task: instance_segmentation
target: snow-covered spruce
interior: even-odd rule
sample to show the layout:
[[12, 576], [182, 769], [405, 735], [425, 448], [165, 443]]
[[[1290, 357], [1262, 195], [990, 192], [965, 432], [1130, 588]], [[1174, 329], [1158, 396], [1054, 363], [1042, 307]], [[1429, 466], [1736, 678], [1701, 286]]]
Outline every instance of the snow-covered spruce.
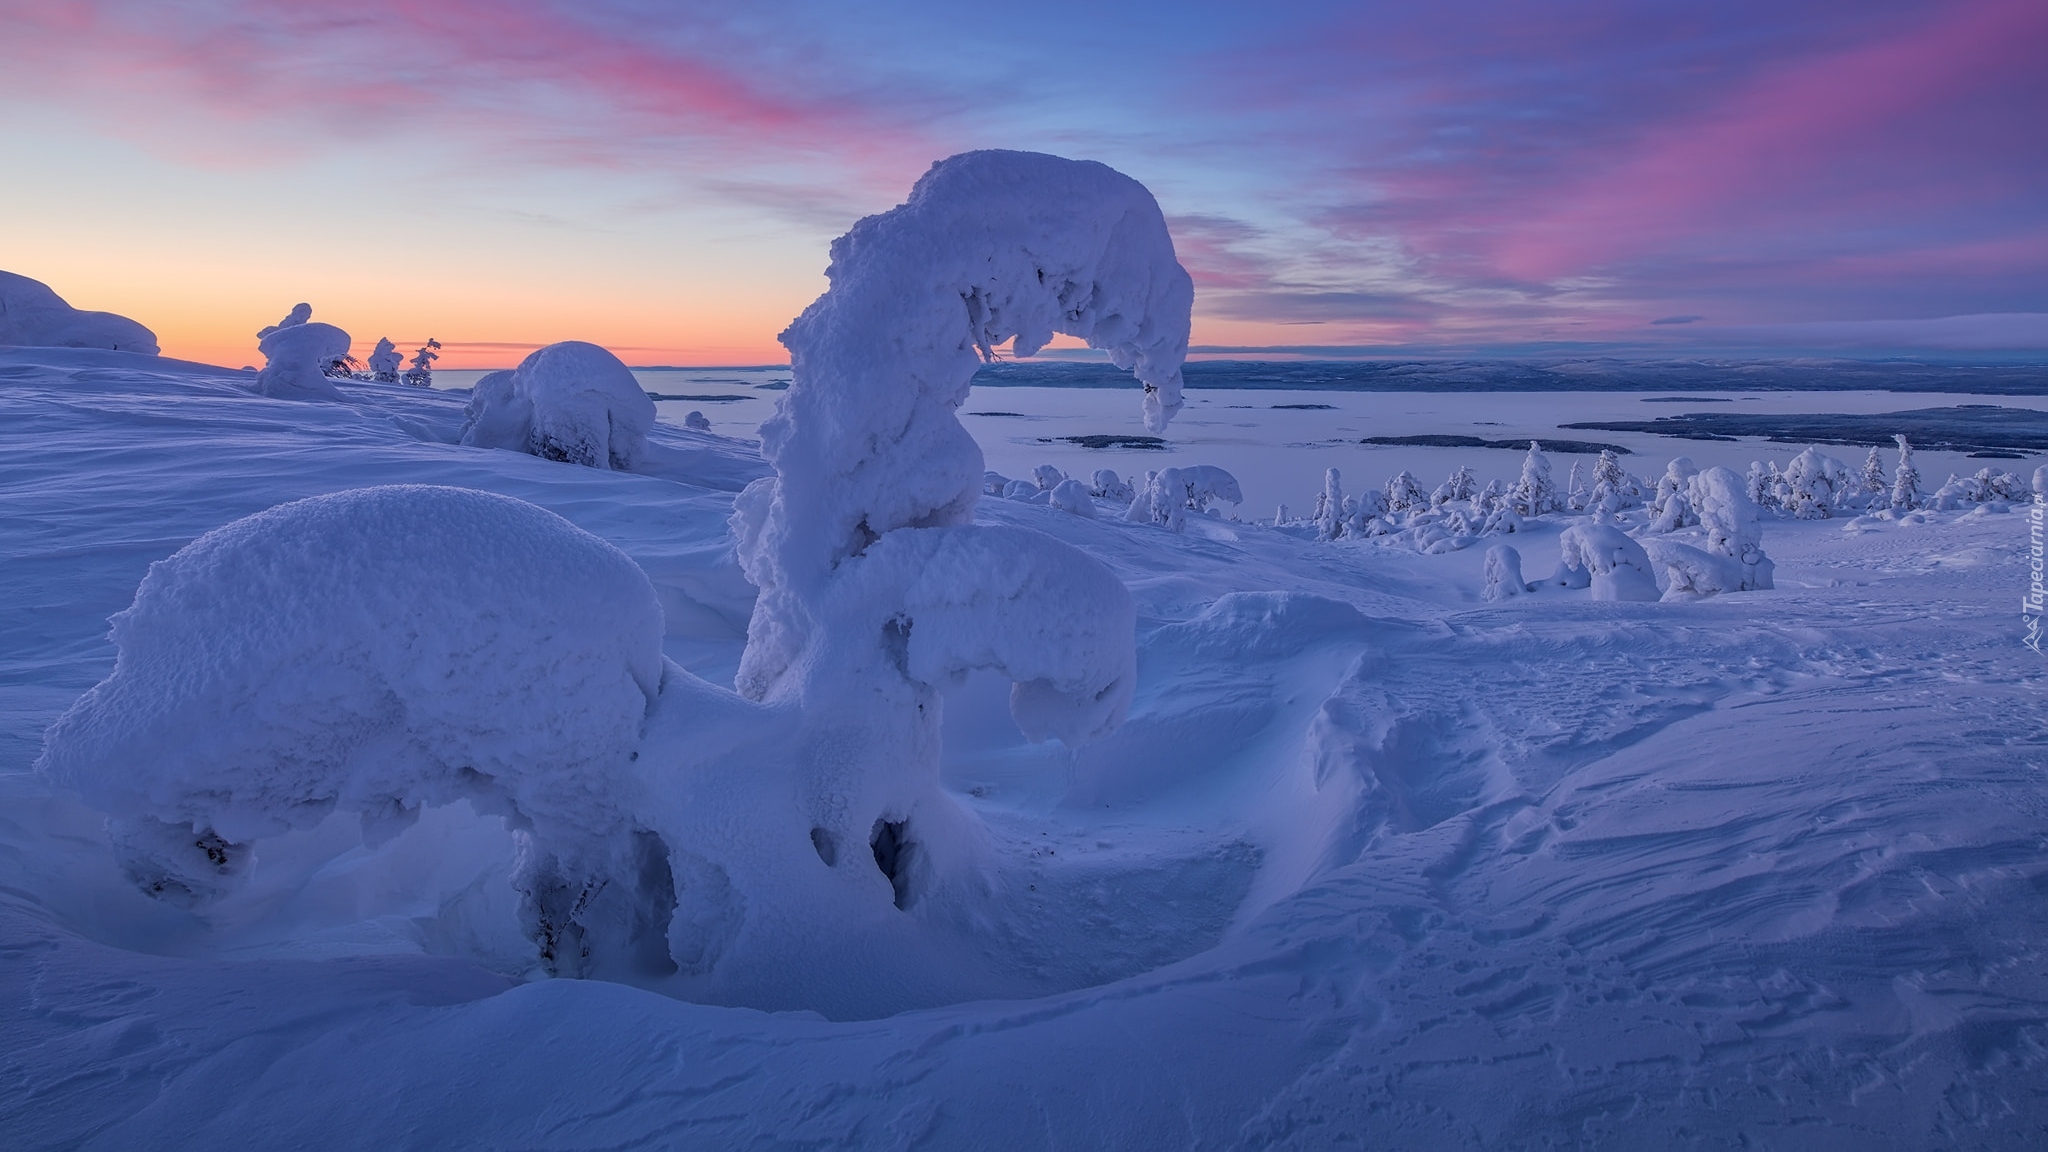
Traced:
[[1496, 601], [1524, 594], [1530, 590], [1522, 574], [1520, 552], [1511, 546], [1502, 544], [1490, 547], [1485, 555], [1483, 570], [1484, 586], [1482, 596], [1487, 601]]
[[1663, 476], [1659, 478], [1649, 508], [1651, 519], [1644, 531], [1655, 533], [1666, 533], [1685, 527], [1696, 525], [1701, 521], [1694, 507], [1693, 483], [1700, 471], [1690, 458], [1682, 456], [1670, 461]]
[[1855, 483], [1846, 464], [1813, 448], [1808, 448], [1794, 457], [1783, 473], [1785, 507], [1794, 517], [1802, 519], [1830, 519], [1854, 490]]
[[1746, 493], [1744, 480], [1725, 468], [1713, 467], [1694, 475], [1690, 487], [1705, 536], [1704, 550], [1670, 540], [1655, 539], [1643, 542], [1649, 558], [1666, 572], [1664, 600], [1685, 600], [1725, 593], [1773, 588], [1773, 563], [1762, 551], [1760, 510]]
[[48, 286], [26, 276], [0, 271], [0, 345], [93, 348], [157, 355], [160, 349], [153, 333], [143, 325], [117, 314], [75, 309]]
[[448, 487], [396, 486], [346, 491], [278, 506], [211, 531], [149, 569], [130, 607], [112, 618], [116, 667], [49, 729], [38, 769], [108, 815], [128, 872], [147, 892], [199, 904], [231, 887], [257, 840], [314, 825], [335, 812], [356, 814], [372, 842], [401, 830], [425, 808], [462, 800], [505, 817], [523, 841], [517, 876], [526, 924], [549, 970], [578, 975], [594, 947], [607, 960], [660, 959], [672, 896], [649, 861], [665, 851], [633, 822], [639, 804], [628, 768], [662, 675], [662, 613], [649, 580], [625, 554], [547, 511], [504, 496]]
[[1902, 434], [1893, 436], [1899, 453], [1890, 496], [1890, 510], [1897, 516], [1918, 509], [1922, 504], [1919, 492], [1919, 474], [1913, 462], [1911, 446], [1906, 436]]
[[1660, 599], [1652, 562], [1642, 545], [1611, 525], [1581, 521], [1570, 525], [1560, 534], [1560, 562], [1551, 582], [1567, 588], [1591, 588], [1593, 599], [1619, 601], [1654, 601]]
[[1346, 530], [1346, 503], [1342, 488], [1341, 475], [1338, 469], [1330, 468], [1326, 470], [1324, 491], [1318, 497], [1313, 518], [1316, 522], [1318, 539], [1324, 541], [1335, 540], [1344, 535]]
[[432, 386], [432, 363], [439, 359], [438, 351], [442, 346], [438, 340], [431, 338], [424, 345], [418, 349], [407, 370], [400, 379], [406, 385], [423, 388]]
[[257, 392], [268, 397], [288, 399], [341, 399], [341, 394], [330, 378], [330, 369], [347, 358], [351, 341], [348, 333], [332, 325], [311, 321], [311, 305], [300, 302], [278, 323], [258, 331], [259, 349], [267, 359], [257, 378]]
[[1562, 503], [1553, 478], [1551, 464], [1537, 441], [1532, 440], [1522, 466], [1520, 477], [1509, 494], [1511, 504], [1515, 512], [1524, 517], [1539, 516], [1560, 509]]
[[[1147, 425], [1160, 430], [1178, 408], [1192, 293], [1155, 200], [1140, 184], [1102, 165], [1028, 153], [968, 152], [933, 165], [896, 210], [862, 220], [833, 244], [828, 289], [780, 336], [791, 355], [791, 384], [762, 428], [762, 450], [777, 476], [754, 483], [737, 499], [732, 522], [742, 568], [759, 590], [735, 686], [750, 700], [800, 703], [806, 724], [796, 789], [822, 860], [829, 844], [918, 842], [920, 824], [965, 819], [938, 786], [940, 691], [971, 667], [995, 667], [1013, 679], [1012, 708], [1027, 734], [1081, 740], [1121, 720], [1134, 674], [1134, 609], [1122, 585], [1096, 561], [1042, 534], [970, 527], [986, 476], [981, 451], [955, 416], [979, 363], [1005, 340], [1027, 356], [1061, 332], [1103, 349], [1144, 384]], [[852, 852], [831, 854], [838, 868], [858, 866]], [[928, 850], [921, 869], [944, 870]]]
[[389, 337], [380, 338], [375, 348], [365, 361], [373, 382], [383, 383], [398, 383], [402, 358]]
[[1429, 499], [1412, 474], [1404, 469], [1389, 479], [1384, 489], [1384, 495], [1388, 513], [1393, 516], [1428, 507]]
[[629, 369], [610, 352], [593, 344], [572, 340], [538, 349], [512, 371], [487, 374], [473, 388], [461, 444], [523, 452], [549, 459], [603, 469], [629, 470], [644, 456], [647, 434], [655, 422], [656, 406]]

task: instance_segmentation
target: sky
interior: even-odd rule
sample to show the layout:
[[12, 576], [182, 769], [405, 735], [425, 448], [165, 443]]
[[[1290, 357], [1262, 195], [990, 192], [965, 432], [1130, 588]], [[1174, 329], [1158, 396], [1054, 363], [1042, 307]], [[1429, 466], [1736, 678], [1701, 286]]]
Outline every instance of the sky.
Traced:
[[1195, 346], [1223, 355], [1892, 355], [2048, 358], [2048, 4], [2038, 0], [1722, 0], [1715, 3], [1498, 0], [979, 4], [461, 0], [0, 0], [0, 268], [45, 281], [76, 306], [121, 312], [155, 329], [167, 354], [235, 366], [256, 360], [254, 332], [302, 300], [368, 345], [441, 339], [447, 367], [509, 366], [540, 343], [591, 339], [636, 365], [783, 363], [776, 333], [823, 289], [827, 244], [858, 218], [896, 205], [932, 161], [972, 148], [1019, 148], [1103, 161], [1148, 185], [1196, 282]]

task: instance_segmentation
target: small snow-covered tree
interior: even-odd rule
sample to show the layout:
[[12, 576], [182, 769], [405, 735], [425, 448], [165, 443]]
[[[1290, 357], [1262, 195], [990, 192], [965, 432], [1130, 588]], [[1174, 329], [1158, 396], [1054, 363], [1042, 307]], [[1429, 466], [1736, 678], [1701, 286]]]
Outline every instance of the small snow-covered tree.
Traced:
[[1099, 469], [1093, 475], [1090, 493], [1096, 497], [1113, 501], [1127, 502], [1133, 498], [1135, 494], [1133, 487], [1113, 470], [1107, 469]]
[[1324, 491], [1319, 495], [1316, 507], [1317, 536], [1320, 541], [1336, 540], [1345, 534], [1345, 503], [1339, 470], [1330, 467], [1326, 472]]
[[1537, 441], [1532, 440], [1524, 460], [1520, 477], [1508, 497], [1516, 512], [1523, 516], [1539, 516], [1559, 509], [1560, 501], [1553, 477], [1550, 462]]
[[1063, 479], [1047, 492], [1048, 503], [1052, 506], [1086, 519], [1096, 519], [1097, 513], [1088, 486], [1076, 479]]
[[1489, 547], [1484, 560], [1482, 599], [1491, 602], [1523, 594], [1530, 590], [1522, 574], [1520, 553], [1514, 548], [1505, 544]]
[[1405, 469], [1390, 478], [1385, 487], [1384, 492], [1389, 514], [1397, 515], [1428, 507], [1428, 497], [1413, 475]]
[[684, 426], [690, 430], [702, 432], [709, 432], [712, 427], [711, 423], [701, 410], [691, 410], [684, 416]]
[[1574, 460], [1570, 469], [1565, 504], [1570, 511], [1584, 511], [1591, 502], [1591, 494], [1583, 478], [1581, 462]]
[[1050, 464], [1042, 464], [1035, 467], [1033, 473], [1033, 480], [1039, 489], [1049, 491], [1068, 478], [1062, 470]]
[[1678, 457], [1669, 462], [1665, 473], [1659, 480], [1649, 507], [1653, 519], [1643, 530], [1654, 533], [1665, 533], [1700, 523], [1694, 508], [1693, 488], [1699, 470], [1688, 457]]
[[1832, 517], [1841, 497], [1850, 491], [1853, 482], [1848, 468], [1843, 462], [1822, 453], [1816, 448], [1808, 448], [1793, 459], [1783, 475], [1786, 506], [1794, 517], [1802, 519], [1826, 519]]
[[1913, 463], [1911, 446], [1905, 435], [1899, 434], [1894, 436], [1898, 451], [1898, 459], [1890, 495], [1890, 507], [1894, 514], [1902, 514], [1920, 507], [1919, 475]]
[[1473, 499], [1474, 509], [1484, 515], [1490, 515], [1508, 502], [1501, 484], [1498, 480], [1490, 480], [1487, 484]]
[[1444, 482], [1430, 496], [1430, 506], [1439, 507], [1455, 501], [1469, 501], [1477, 491], [1476, 479], [1470, 467], [1460, 466], [1452, 471]]
[[1773, 588], [1773, 564], [1763, 552], [1760, 510], [1748, 496], [1742, 479], [1726, 468], [1713, 467], [1699, 473], [1692, 488], [1705, 538], [1703, 550], [1663, 540], [1646, 544], [1650, 556], [1668, 571], [1666, 599], [1681, 599], [1720, 593]]
[[1889, 479], [1880, 457], [1879, 448], [1875, 445], [1871, 445], [1867, 452], [1860, 479], [1860, 492], [1866, 504], [1877, 498], [1885, 495], [1890, 487]]
[[1615, 452], [1610, 449], [1602, 449], [1593, 469], [1594, 486], [1589, 495], [1589, 505], [1605, 505], [1610, 512], [1619, 511], [1631, 505], [1638, 495], [1633, 479], [1621, 465]]
[[1146, 484], [1138, 490], [1126, 515], [1128, 521], [1159, 524], [1175, 532], [1183, 531], [1187, 512], [1206, 513], [1213, 501], [1221, 500], [1236, 504], [1242, 503], [1241, 491], [1234, 476], [1219, 467], [1207, 465], [1192, 465], [1147, 473]]
[[1745, 482], [1746, 494], [1760, 509], [1774, 510], [1779, 507], [1776, 490], [1774, 468], [1768, 472], [1763, 462], [1753, 461], [1748, 471]]
[[280, 323], [265, 327], [258, 333], [259, 349], [266, 358], [266, 366], [257, 374], [257, 391], [264, 396], [291, 399], [341, 399], [341, 394], [331, 381], [329, 369], [347, 356], [351, 337], [336, 326], [310, 321], [312, 306], [301, 302]]
[[430, 338], [425, 345], [419, 348], [402, 378], [404, 384], [417, 387], [431, 387], [431, 364], [438, 359], [438, 351], [443, 346], [435, 339]]
[[399, 378], [399, 371], [402, 359], [391, 340], [387, 337], [380, 338], [375, 348], [366, 361], [371, 378], [374, 382], [385, 383], [397, 383]]

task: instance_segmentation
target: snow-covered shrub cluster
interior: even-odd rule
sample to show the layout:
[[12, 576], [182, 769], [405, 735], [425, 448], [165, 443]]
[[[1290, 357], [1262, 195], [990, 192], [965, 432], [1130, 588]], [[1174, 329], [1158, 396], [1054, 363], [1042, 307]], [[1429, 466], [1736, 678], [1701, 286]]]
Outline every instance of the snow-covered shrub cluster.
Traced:
[[578, 974], [593, 938], [608, 935], [613, 953], [633, 951], [627, 938], [665, 918], [674, 895], [642, 884], [644, 856], [659, 850], [637, 826], [630, 763], [662, 677], [662, 612], [645, 574], [618, 549], [523, 501], [464, 489], [404, 486], [348, 491], [282, 505], [209, 532], [149, 570], [130, 607], [113, 618], [116, 668], [51, 727], [38, 768], [108, 815], [130, 876], [148, 892], [200, 904], [233, 886], [255, 841], [352, 813], [373, 843], [407, 826], [424, 808], [463, 800], [506, 817], [523, 841], [517, 877], [526, 924], [551, 970]]
[[366, 361], [366, 366], [372, 382], [383, 383], [398, 383], [402, 357], [389, 337], [381, 337]]
[[1191, 465], [1147, 472], [1126, 513], [1126, 519], [1132, 522], [1157, 524], [1177, 532], [1184, 530], [1186, 516], [1207, 514], [1215, 501], [1242, 504], [1242, 493], [1236, 478], [1224, 469], [1210, 465]]
[[72, 307], [47, 285], [22, 275], [0, 271], [0, 345], [93, 348], [158, 355], [159, 347], [153, 332], [133, 320], [111, 313], [80, 310]]
[[628, 368], [608, 351], [591, 343], [569, 341], [543, 347], [530, 355], [514, 370], [488, 373], [474, 385], [460, 442], [473, 447], [498, 448], [601, 469], [629, 470], [644, 456], [647, 434], [655, 422], [656, 406]]
[[1660, 596], [1651, 560], [1642, 545], [1613, 525], [1583, 521], [1569, 525], [1560, 536], [1560, 561], [1551, 583], [1568, 588], [1591, 588], [1593, 599], [1616, 601], [1656, 601]]
[[338, 327], [311, 320], [311, 305], [301, 302], [276, 324], [258, 331], [259, 349], [267, 359], [257, 378], [257, 391], [264, 396], [289, 399], [338, 399], [342, 396], [332, 379], [348, 377], [349, 334]]

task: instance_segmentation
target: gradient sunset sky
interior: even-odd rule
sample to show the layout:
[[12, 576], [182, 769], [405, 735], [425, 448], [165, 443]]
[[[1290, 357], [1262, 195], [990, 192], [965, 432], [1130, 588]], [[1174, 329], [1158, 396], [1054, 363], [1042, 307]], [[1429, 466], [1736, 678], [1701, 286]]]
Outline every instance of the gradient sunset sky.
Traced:
[[601, 342], [632, 364], [777, 364], [776, 332], [822, 289], [827, 243], [860, 216], [892, 207], [931, 161], [973, 147], [1021, 148], [1101, 160], [1143, 181], [1160, 200], [1197, 287], [1197, 345], [1355, 353], [1580, 351], [2048, 355], [2048, 0], [1608, 2], [860, 4], [363, 0], [295, 2], [0, 2], [0, 267], [45, 281], [78, 307], [119, 311], [154, 328], [168, 354], [235, 366], [256, 361], [254, 333], [302, 299], [359, 341], [442, 339], [450, 366], [510, 365], [535, 345], [569, 338]]

